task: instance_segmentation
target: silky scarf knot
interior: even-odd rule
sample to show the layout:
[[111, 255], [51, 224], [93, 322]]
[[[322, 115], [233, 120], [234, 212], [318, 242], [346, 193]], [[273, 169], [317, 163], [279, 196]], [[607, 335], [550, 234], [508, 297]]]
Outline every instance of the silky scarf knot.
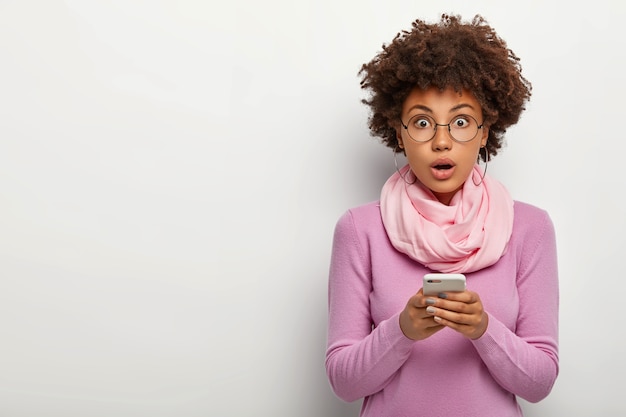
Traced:
[[418, 181], [411, 185], [407, 184], [403, 177], [409, 173], [410, 168], [408, 164], [399, 171], [393, 174], [384, 185], [381, 192], [381, 213], [384, 226], [392, 245], [399, 251], [435, 271], [450, 273], [467, 273], [479, 270], [495, 264], [505, 252], [512, 232], [513, 222], [513, 200], [504, 186], [496, 180], [486, 175], [481, 182], [482, 172], [478, 165], [474, 167], [470, 177], [453, 197], [449, 205], [442, 204], [429, 189]]

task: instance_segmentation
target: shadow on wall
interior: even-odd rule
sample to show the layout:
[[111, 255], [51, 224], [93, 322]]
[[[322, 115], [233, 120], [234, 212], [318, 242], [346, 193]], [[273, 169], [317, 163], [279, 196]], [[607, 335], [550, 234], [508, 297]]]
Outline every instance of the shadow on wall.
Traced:
[[[363, 204], [379, 199], [380, 193], [383, 186], [387, 180], [396, 170], [393, 151], [380, 143], [379, 139], [370, 137], [365, 139], [365, 141], [360, 149], [354, 153], [353, 157], [357, 159], [350, 168], [352, 173], [344, 178], [347, 187], [351, 189], [350, 194], [354, 199], [356, 205]], [[396, 155], [397, 164], [400, 168], [407, 163], [405, 157], [401, 153]], [[351, 207], [345, 207], [346, 210]]]
[[326, 403], [326, 408], [320, 410], [320, 415], [331, 417], [357, 417], [359, 414], [361, 405], [361, 401], [350, 403], [341, 402], [341, 400], [335, 399], [335, 401]]
[[[352, 206], [365, 204], [379, 198], [381, 189], [386, 180], [396, 171], [392, 150], [381, 144], [377, 138], [363, 137], [363, 130], [358, 130], [350, 134], [353, 150], [352, 154], [338, 179], [341, 184], [338, 188], [344, 190]], [[316, 388], [315, 392], [310, 394], [316, 406], [311, 416], [342, 417], [355, 417], [359, 415], [362, 399], [349, 404], [335, 396], [328, 381], [324, 367], [324, 362], [326, 343], [327, 321], [326, 303], [324, 302], [315, 319], [314, 328], [318, 330], [314, 341], [321, 341], [321, 349], [314, 356], [319, 359], [319, 371], [314, 377], [317, 382], [313, 384]], [[327, 259], [325, 264], [319, 268], [326, 278], [330, 259]], [[406, 160], [402, 154], [397, 154], [397, 162], [400, 167], [406, 164]], [[324, 196], [331, 201], [335, 201], [335, 195]], [[340, 212], [350, 209], [351, 206], [340, 207]], [[324, 298], [326, 295], [326, 283], [324, 283]], [[347, 201], [340, 198], [339, 201]], [[329, 239], [328, 244], [332, 244]]]
[[320, 416], [329, 417], [354, 417], [358, 416], [361, 408], [362, 400], [359, 400], [352, 403], [348, 403], [340, 399], [333, 393], [327, 378], [324, 365], [326, 342], [326, 328], [327, 324], [326, 320], [327, 314], [324, 312], [318, 315], [319, 319], [314, 327], [317, 331], [318, 336], [315, 340], [321, 340], [319, 353], [314, 355], [317, 358], [321, 358], [319, 365], [315, 368], [321, 370], [313, 377], [317, 382], [311, 385], [316, 387], [315, 392], [311, 393], [312, 409], [308, 412], [307, 417], [316, 417]]

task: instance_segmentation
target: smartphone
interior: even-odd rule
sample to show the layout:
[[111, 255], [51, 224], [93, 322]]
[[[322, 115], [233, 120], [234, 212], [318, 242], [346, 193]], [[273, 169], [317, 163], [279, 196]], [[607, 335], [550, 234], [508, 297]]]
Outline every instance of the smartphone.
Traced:
[[465, 275], [458, 273], [430, 273], [423, 276], [423, 295], [435, 295], [442, 292], [460, 292], [465, 290], [466, 286], [466, 279]]

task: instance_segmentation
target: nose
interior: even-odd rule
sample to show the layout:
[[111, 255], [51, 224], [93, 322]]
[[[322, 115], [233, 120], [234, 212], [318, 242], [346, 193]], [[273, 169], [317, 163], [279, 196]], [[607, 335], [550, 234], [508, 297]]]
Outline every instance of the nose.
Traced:
[[452, 139], [449, 132], [448, 125], [437, 124], [435, 134], [432, 141], [432, 146], [433, 150], [438, 151], [447, 150], [451, 149], [453, 140]]

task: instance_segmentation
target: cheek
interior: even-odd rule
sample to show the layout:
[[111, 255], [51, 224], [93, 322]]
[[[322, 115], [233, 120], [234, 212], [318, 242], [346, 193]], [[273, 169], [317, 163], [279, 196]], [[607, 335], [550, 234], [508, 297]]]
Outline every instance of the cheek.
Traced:
[[428, 159], [426, 153], [412, 147], [405, 147], [405, 151], [407, 162], [411, 165], [412, 169], [426, 168], [428, 164]]
[[[460, 176], [464, 177], [468, 177], [476, 164], [478, 163], [479, 153], [480, 148], [477, 146], [473, 146], [467, 149], [461, 154], [460, 153], [457, 159], [456, 158], [458, 172]], [[479, 143], [476, 144], [479, 145]]]
[[465, 178], [469, 177], [473, 169], [477, 162], [475, 158], [466, 161], [465, 160], [462, 166], [457, 167], [460, 168], [459, 173], [461, 177]]

